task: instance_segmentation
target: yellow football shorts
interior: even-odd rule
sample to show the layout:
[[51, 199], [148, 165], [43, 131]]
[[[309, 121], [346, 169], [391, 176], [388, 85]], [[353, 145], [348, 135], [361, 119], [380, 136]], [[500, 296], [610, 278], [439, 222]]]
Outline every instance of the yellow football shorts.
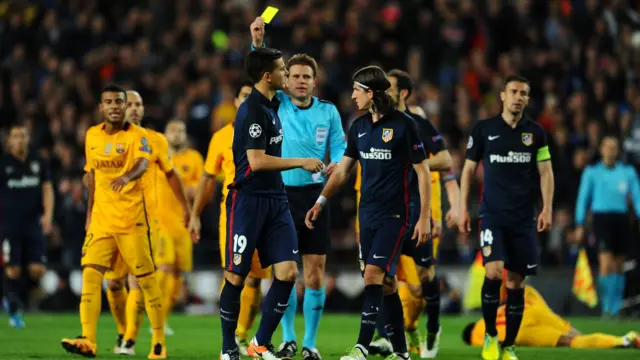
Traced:
[[118, 279], [122, 278], [129, 272], [137, 276], [142, 276], [156, 271], [151, 251], [151, 244], [150, 235], [146, 227], [136, 227], [132, 233], [110, 233], [94, 231], [90, 228], [86, 235], [82, 249], [82, 255], [81, 266], [96, 265], [111, 269], [108, 279]]
[[[221, 259], [221, 263], [223, 268], [225, 267], [226, 253], [226, 238], [227, 218], [225, 202], [223, 200], [220, 211], [219, 226], [219, 242]], [[255, 278], [262, 279], [271, 279], [271, 266], [266, 268], [262, 268], [257, 251], [255, 251], [252, 258], [251, 269], [248, 276]]]

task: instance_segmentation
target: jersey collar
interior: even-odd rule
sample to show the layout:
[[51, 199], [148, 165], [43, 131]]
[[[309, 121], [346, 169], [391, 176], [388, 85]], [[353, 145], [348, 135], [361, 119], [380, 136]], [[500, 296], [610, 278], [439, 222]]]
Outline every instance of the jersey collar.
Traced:
[[399, 111], [397, 109], [393, 108], [391, 108], [388, 113], [382, 116], [379, 120], [379, 121], [374, 123], [373, 120], [372, 114], [368, 112], [367, 114], [368, 118], [369, 121], [372, 126], [375, 127], [379, 126], [385, 123], [394, 118], [394, 113]]
[[499, 115], [498, 115], [503, 125], [508, 128], [515, 131], [516, 130], [520, 129], [526, 125], [527, 125], [530, 120], [529, 119], [526, 115], [516, 124], [515, 128], [512, 128], [506, 121], [502, 116], [501, 114]]
[[[122, 130], [126, 131], [131, 127], [131, 123], [127, 121], [125, 121], [124, 125], [122, 129]], [[103, 122], [102, 127], [101, 125], [101, 130], [105, 130], [106, 122]]]
[[280, 102], [275, 95], [272, 100], [267, 99], [263, 94], [254, 87], [251, 92], [250, 96], [254, 97], [259, 103], [266, 106], [277, 110], [280, 104]]
[[305, 110], [310, 109], [313, 105], [315, 100], [314, 97], [312, 97], [310, 102], [309, 105], [305, 106], [297, 106], [296, 104], [297, 109], [301, 110]]

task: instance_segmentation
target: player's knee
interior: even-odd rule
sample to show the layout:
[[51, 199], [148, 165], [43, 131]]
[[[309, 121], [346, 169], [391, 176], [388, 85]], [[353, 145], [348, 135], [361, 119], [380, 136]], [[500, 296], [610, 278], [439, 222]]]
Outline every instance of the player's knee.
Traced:
[[129, 289], [136, 289], [136, 290], [140, 289], [140, 288], [137, 281], [135, 276], [131, 274], [129, 274], [127, 278], [128, 286], [129, 284]]
[[175, 268], [173, 265], [169, 264], [162, 264], [157, 267], [157, 270], [164, 272], [168, 274], [172, 274], [175, 272]]
[[508, 272], [507, 273], [506, 280], [506, 284], [505, 284], [508, 289], [517, 289], [524, 288], [525, 284], [525, 277], [520, 274], [510, 271]]
[[225, 271], [224, 276], [226, 280], [227, 281], [233, 285], [238, 287], [242, 287], [244, 283], [244, 279], [243, 276], [227, 271]]
[[30, 264], [28, 267], [28, 271], [30, 278], [34, 280], [38, 280], [42, 278], [44, 275], [46, 271], [46, 267], [42, 264]]
[[496, 262], [490, 262], [492, 263], [487, 263], [485, 266], [485, 276], [489, 279], [494, 280], [498, 280], [502, 279], [502, 275], [504, 270], [503, 264]]
[[385, 276], [383, 279], [383, 291], [384, 295], [390, 295], [398, 291], [398, 284], [397, 277]]
[[326, 257], [323, 255], [306, 255], [303, 257], [304, 277], [304, 282], [306, 287], [315, 290], [320, 289], [323, 285], [324, 281], [325, 267]]
[[114, 292], [121, 291], [124, 287], [124, 280], [122, 279], [118, 279], [116, 280], [107, 280], [107, 287], [110, 291]]
[[364, 272], [364, 281], [365, 285], [382, 285], [384, 280], [385, 274], [384, 270], [379, 267], [372, 265], [366, 265]]
[[435, 265], [431, 265], [431, 266], [424, 268], [426, 267], [418, 267], [418, 275], [421, 282], [430, 281], [432, 281], [435, 277], [436, 273], [436, 269]]
[[260, 280], [261, 279], [250, 276], [248, 276], [245, 280], [245, 286], [252, 288], [257, 288], [260, 284]]
[[5, 269], [5, 273], [8, 278], [14, 280], [19, 279], [21, 275], [21, 268], [17, 266], [7, 266]]

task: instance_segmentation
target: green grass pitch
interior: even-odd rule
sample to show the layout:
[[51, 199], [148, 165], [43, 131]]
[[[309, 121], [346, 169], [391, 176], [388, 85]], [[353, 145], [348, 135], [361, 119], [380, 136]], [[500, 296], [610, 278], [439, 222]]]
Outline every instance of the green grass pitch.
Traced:
[[[0, 360], [43, 359], [50, 360], [80, 358], [76, 355], [66, 354], [60, 345], [61, 337], [76, 337], [80, 332], [79, 316], [72, 314], [57, 315], [41, 314], [26, 314], [27, 329], [15, 330], [8, 327], [6, 315], [0, 315]], [[195, 316], [173, 315], [168, 322], [177, 334], [167, 338], [169, 359], [218, 359], [221, 341], [219, 318], [213, 315], [207, 316]], [[359, 317], [355, 315], [338, 315], [328, 314], [323, 317], [320, 327], [317, 344], [325, 360], [338, 359], [349, 348], [354, 345], [358, 335]], [[554, 360], [579, 359], [583, 360], [613, 358], [617, 360], [628, 359], [640, 359], [640, 349], [588, 350], [520, 348], [518, 352], [520, 360]], [[480, 359], [480, 349], [466, 346], [461, 339], [461, 329], [476, 317], [446, 317], [442, 319], [443, 333], [438, 359]], [[569, 320], [582, 332], [604, 332], [622, 336], [630, 330], [640, 330], [640, 321], [607, 321], [594, 318], [573, 318]], [[103, 313], [99, 323], [98, 342], [98, 358], [123, 358], [112, 353], [115, 337], [115, 326], [110, 314]], [[150, 348], [150, 337], [146, 319], [136, 346], [137, 355], [133, 358], [146, 358]], [[302, 339], [304, 326], [301, 314], [295, 321], [300, 343]], [[274, 336], [274, 345], [280, 344], [281, 332], [279, 328]]]

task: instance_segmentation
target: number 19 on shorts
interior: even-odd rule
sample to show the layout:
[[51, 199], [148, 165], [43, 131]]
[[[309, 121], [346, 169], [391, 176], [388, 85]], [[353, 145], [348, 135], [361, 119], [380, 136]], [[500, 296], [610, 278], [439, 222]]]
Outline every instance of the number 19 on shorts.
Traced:
[[242, 255], [246, 248], [247, 244], [247, 238], [243, 235], [241, 235], [235, 234], [233, 238], [233, 264], [237, 266], [241, 264], [242, 260]]

